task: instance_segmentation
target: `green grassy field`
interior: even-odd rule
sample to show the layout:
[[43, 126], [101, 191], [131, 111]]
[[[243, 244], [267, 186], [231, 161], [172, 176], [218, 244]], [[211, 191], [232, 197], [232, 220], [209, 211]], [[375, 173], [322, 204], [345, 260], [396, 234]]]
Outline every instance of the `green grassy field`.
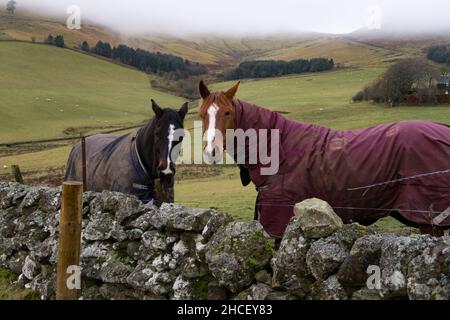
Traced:
[[[439, 106], [403, 106], [393, 108], [366, 103], [351, 103], [351, 97], [368, 83], [374, 80], [383, 72], [384, 68], [361, 68], [359, 69], [347, 69], [331, 72], [243, 82], [238, 92], [238, 97], [243, 99], [274, 110], [283, 111], [288, 118], [325, 125], [338, 129], [351, 129], [364, 127], [386, 122], [408, 119], [424, 119], [450, 123], [450, 107], [445, 105]], [[256, 194], [254, 188], [250, 186], [245, 188], [240, 185], [237, 169], [226, 168], [220, 177], [202, 177], [178, 182], [176, 189], [176, 200], [189, 206], [202, 207], [215, 207], [222, 211], [228, 212], [241, 219], [250, 219], [253, 215], [254, 198]], [[49, 167], [62, 167], [65, 163], [70, 147], [66, 146], [58, 148], [0, 158], [0, 173], [8, 172], [10, 164], [19, 163], [24, 170], [32, 170]], [[213, 89], [225, 89], [231, 86], [232, 82], [213, 84]], [[186, 127], [190, 127], [195, 114], [191, 114]]]
[[61, 137], [68, 128], [96, 128], [127, 125], [141, 122], [153, 116], [149, 101], [153, 98], [164, 106], [180, 107], [183, 99], [151, 89], [149, 82], [149, 76], [141, 72], [73, 51], [45, 45], [5, 41], [0, 43], [0, 115], [0, 142]]
[[[351, 103], [351, 97], [368, 83], [372, 82], [383, 72], [384, 68], [361, 68], [359, 69], [347, 69], [331, 72], [243, 82], [238, 92], [238, 97], [243, 99], [274, 110], [283, 111], [288, 118], [325, 125], [338, 129], [350, 129], [364, 127], [386, 122], [408, 119], [426, 119], [450, 123], [450, 106], [404, 106], [392, 108], [366, 103]], [[224, 174], [219, 177], [182, 181], [177, 185], [176, 200], [190, 206], [215, 207], [220, 210], [229, 212], [239, 218], [247, 219], [252, 217], [255, 194], [253, 187], [244, 188], [240, 185], [236, 169], [226, 169]], [[0, 173], [9, 171], [9, 165], [17, 163], [25, 170], [32, 170], [49, 167], [62, 167], [65, 163], [70, 147], [66, 146], [58, 148], [0, 158]], [[210, 86], [215, 89], [225, 89], [231, 86], [232, 82], [215, 84]], [[63, 124], [52, 122], [48, 130], [52, 131], [56, 127], [64, 128], [68, 124]], [[195, 114], [191, 114], [186, 126], [190, 127]], [[144, 119], [145, 111], [138, 113], [138, 119]], [[147, 95], [144, 89], [141, 99], [146, 100]], [[121, 107], [113, 106], [115, 111]], [[98, 112], [105, 112], [104, 107]], [[45, 114], [39, 116], [45, 118]]]

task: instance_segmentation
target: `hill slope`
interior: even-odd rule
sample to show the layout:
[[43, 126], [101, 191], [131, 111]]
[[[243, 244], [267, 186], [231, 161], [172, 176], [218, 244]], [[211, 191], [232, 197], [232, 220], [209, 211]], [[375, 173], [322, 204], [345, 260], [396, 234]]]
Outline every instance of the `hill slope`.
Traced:
[[359, 66], [374, 66], [378, 67], [404, 57], [405, 53], [399, 53], [395, 51], [383, 48], [376, 47], [365, 43], [361, 43], [343, 38], [339, 37], [323, 37], [323, 38], [306, 41], [292, 47], [274, 50], [267, 54], [258, 57], [259, 60], [265, 59], [284, 60], [291, 60], [301, 58], [307, 58], [322, 57], [333, 58], [337, 63], [352, 67]]
[[115, 32], [105, 27], [87, 23], [83, 24], [82, 30], [68, 30], [62, 19], [41, 16], [21, 11], [13, 15], [7, 13], [2, 9], [0, 9], [0, 39], [12, 39], [24, 41], [31, 41], [34, 36], [36, 42], [42, 42], [51, 34], [56, 35], [60, 34], [64, 36], [67, 47], [78, 46], [82, 41], [86, 40], [94, 44], [99, 40], [103, 40], [115, 44], [121, 42], [121, 37]]
[[254, 37], [202, 36], [179, 37], [166, 35], [125, 35], [107, 28], [90, 23], [84, 23], [81, 30], [67, 30], [62, 19], [38, 16], [24, 12], [12, 16], [0, 10], [0, 39], [13, 39], [29, 41], [34, 37], [37, 42], [41, 42], [50, 34], [63, 34], [68, 47], [77, 46], [86, 39], [92, 47], [99, 40], [106, 41], [114, 45], [121, 43], [151, 51], [158, 51], [177, 55], [186, 59], [208, 65], [215, 69], [233, 66], [245, 60], [264, 59], [276, 59], [287, 60], [322, 56], [333, 57], [337, 62], [352, 66], [375, 65], [379, 63], [388, 62], [401, 56], [395, 49], [372, 46], [369, 41], [365, 43], [361, 43], [339, 36], [334, 36], [317, 33], [308, 33]]
[[116, 125], [124, 125], [144, 121], [153, 115], [149, 103], [150, 98], [156, 99], [161, 105], [178, 107], [181, 103], [182, 99], [151, 89], [148, 75], [129, 68], [125, 68], [110, 62], [70, 50], [45, 45], [7, 41], [0, 41], [0, 118], [0, 142], [30, 139], [38, 139], [62, 136], [68, 127], [102, 127]]

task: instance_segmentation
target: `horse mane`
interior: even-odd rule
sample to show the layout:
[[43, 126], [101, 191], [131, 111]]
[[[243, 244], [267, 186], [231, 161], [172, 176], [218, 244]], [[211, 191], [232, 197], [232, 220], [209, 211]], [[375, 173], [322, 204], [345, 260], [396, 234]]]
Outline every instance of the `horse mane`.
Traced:
[[[155, 153], [154, 137], [155, 125], [156, 121], [154, 116], [142, 127], [137, 131], [136, 140], [136, 145], [139, 156], [145, 168], [150, 175], [156, 176], [155, 165], [153, 160]], [[151, 158], [150, 153], [142, 151], [146, 149], [151, 149]]]

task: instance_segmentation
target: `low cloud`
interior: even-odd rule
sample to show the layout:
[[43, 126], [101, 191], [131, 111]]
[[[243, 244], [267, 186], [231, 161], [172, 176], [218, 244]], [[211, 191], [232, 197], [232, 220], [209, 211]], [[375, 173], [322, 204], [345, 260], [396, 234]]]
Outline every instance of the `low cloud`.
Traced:
[[[170, 33], [179, 35], [188, 34], [209, 34], [232, 35], [287, 33], [296, 33], [307, 31], [330, 33], [346, 33], [369, 26], [388, 33], [401, 31], [416, 32], [440, 32], [450, 30], [450, 19], [448, 19], [448, 0], [400, 0], [396, 1], [380, 0], [345, 0], [341, 1], [325, 0], [306, 1], [302, 0], [237, 0], [217, 1], [195, 0], [167, 0], [161, 1], [149, 0], [17, 0], [18, 7], [54, 15], [65, 15], [67, 6], [76, 5], [81, 8], [83, 18], [105, 25], [125, 33]], [[8, 1], [0, 0], [3, 5]]]

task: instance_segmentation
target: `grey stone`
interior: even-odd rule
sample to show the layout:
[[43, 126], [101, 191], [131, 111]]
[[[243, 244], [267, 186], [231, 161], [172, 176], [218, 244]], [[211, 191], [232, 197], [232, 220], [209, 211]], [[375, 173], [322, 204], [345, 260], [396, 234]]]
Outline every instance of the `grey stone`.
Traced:
[[130, 273], [126, 279], [126, 282], [130, 285], [135, 288], [144, 288], [146, 283], [152, 276], [154, 272], [153, 271], [150, 267], [150, 265], [147, 265], [143, 263], [137, 265], [135, 269]]
[[138, 229], [144, 232], [148, 230], [153, 227], [152, 226], [151, 222], [153, 216], [155, 215], [156, 209], [152, 207], [151, 209], [147, 207], [145, 212], [141, 215], [135, 219], [127, 222], [125, 226], [126, 228], [131, 229]]
[[187, 231], [202, 232], [205, 227], [207, 223], [213, 215], [213, 210], [209, 209], [190, 209], [180, 205], [176, 204], [171, 204], [163, 203], [159, 209], [159, 215], [162, 215], [166, 220], [165, 227], [174, 230]]
[[311, 198], [298, 203], [294, 207], [294, 214], [298, 217], [301, 228], [305, 237], [315, 239], [328, 236], [339, 229], [343, 226], [342, 220], [336, 214], [328, 203], [322, 200], [315, 198]]
[[219, 283], [215, 281], [212, 281], [208, 283], [207, 301], [208, 300], [226, 300], [227, 298], [227, 292], [226, 288], [220, 285], [219, 284]]
[[205, 240], [206, 241], [207, 241], [216, 233], [219, 228], [233, 221], [233, 219], [230, 215], [213, 211], [212, 211], [209, 219], [202, 231], [202, 235]]
[[383, 299], [380, 293], [380, 291], [373, 289], [363, 288], [354, 292], [352, 296], [352, 300], [381, 300]]
[[208, 244], [206, 252], [206, 259], [210, 272], [219, 282], [219, 284], [224, 286], [234, 293], [239, 292], [253, 282], [255, 273], [263, 269], [268, 263], [272, 255], [273, 245], [273, 241], [258, 222], [254, 221], [250, 222], [232, 222], [219, 229], [217, 233], [213, 236]]
[[25, 260], [22, 269], [22, 273], [26, 278], [30, 280], [34, 278], [40, 271], [40, 265], [32, 258], [28, 255]]
[[265, 270], [261, 270], [255, 274], [255, 279], [257, 282], [266, 284], [271, 286], [272, 282], [272, 276]]
[[112, 215], [106, 212], [97, 212], [94, 214], [91, 213], [91, 216], [87, 225], [82, 234], [84, 239], [91, 241], [107, 240], [112, 238], [113, 229], [115, 228], [116, 224]]
[[145, 247], [150, 248], [154, 250], [165, 251], [169, 249], [170, 245], [171, 245], [177, 241], [177, 238], [171, 235], [154, 230], [150, 230], [152, 231], [146, 231], [142, 236], [142, 240]]
[[349, 250], [345, 244], [335, 235], [320, 239], [311, 244], [306, 256], [306, 262], [313, 276], [318, 280], [325, 280], [328, 276], [337, 271], [349, 254]]
[[340, 283], [350, 292], [357, 290], [361, 287], [366, 285], [366, 283], [368, 276], [367, 270], [370, 265], [379, 266], [380, 262], [381, 248], [384, 240], [395, 237], [396, 236], [391, 234], [383, 235], [368, 235], [356, 240], [351, 250], [349, 255], [342, 264], [338, 272], [338, 278]]
[[266, 296], [266, 300], [298, 300], [298, 297], [295, 296], [286, 291], [273, 291]]
[[186, 279], [181, 275], [176, 278], [172, 288], [173, 292], [172, 299], [177, 300], [195, 300], [206, 299], [208, 296], [208, 282], [209, 282], [208, 278], [198, 279]]
[[258, 283], [253, 285], [249, 288], [243, 291], [236, 295], [233, 299], [236, 300], [265, 300], [270, 293], [272, 292], [272, 288], [271, 287], [267, 285], [262, 283]]
[[148, 280], [145, 284], [145, 288], [146, 288], [155, 294], [160, 295], [164, 295], [169, 294], [172, 292], [174, 283], [176, 279], [176, 277], [172, 274], [168, 272], [153, 272]]
[[323, 281], [318, 281], [314, 283], [312, 287], [311, 298], [315, 300], [347, 300], [348, 297], [346, 292], [339, 282], [337, 277], [338, 276], [334, 275]]
[[450, 245], [443, 242], [438, 243], [426, 248], [422, 253], [414, 258], [409, 262], [407, 274], [407, 291], [409, 299], [416, 300], [450, 300], [450, 279], [449, 275], [450, 271], [449, 265], [450, 261]]
[[287, 290], [291, 293], [303, 298], [309, 293], [313, 279], [312, 275], [306, 263], [306, 256], [311, 244], [311, 240], [307, 239], [303, 234], [299, 217], [293, 216], [287, 227], [279, 248], [271, 262], [271, 264], [273, 271], [273, 286], [276, 288], [280, 287]]
[[380, 265], [382, 277], [381, 282], [383, 295], [390, 297], [407, 297], [407, 275], [409, 262], [415, 257], [422, 253], [426, 248], [436, 244], [436, 239], [431, 237], [428, 235], [419, 235], [416, 239], [409, 237], [401, 236], [393, 237], [384, 240], [381, 248]]
[[132, 267], [122, 262], [118, 261], [107, 261], [101, 265], [101, 269], [99, 272], [99, 277], [103, 282], [110, 283], [123, 284], [127, 283], [127, 278], [131, 273], [134, 269]]

